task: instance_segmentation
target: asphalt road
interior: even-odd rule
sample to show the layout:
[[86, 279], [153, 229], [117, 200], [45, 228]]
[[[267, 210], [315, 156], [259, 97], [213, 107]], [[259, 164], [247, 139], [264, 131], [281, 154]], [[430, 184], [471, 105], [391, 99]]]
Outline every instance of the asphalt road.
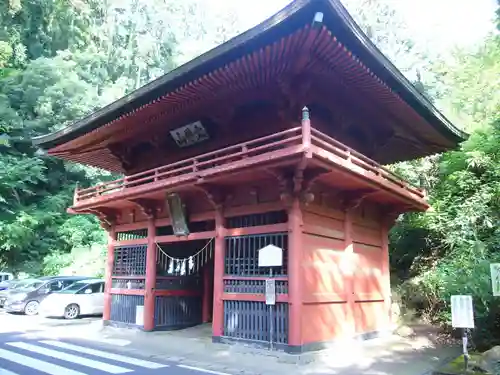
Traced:
[[[202, 375], [206, 374], [219, 375], [231, 375], [194, 367], [190, 367], [178, 363], [166, 361], [156, 358], [143, 358], [106, 349], [85, 340], [40, 337], [40, 335], [31, 335], [30, 332], [44, 330], [51, 331], [51, 325], [68, 324], [63, 321], [56, 321], [24, 316], [10, 316], [0, 311], [0, 375], [92, 375], [115, 374], [146, 375]], [[76, 321], [69, 324], [84, 324]]]
[[105, 350], [89, 345], [67, 340], [22, 339], [19, 334], [0, 334], [0, 375], [92, 375], [115, 374], [146, 375], [202, 375], [208, 373], [217, 375], [230, 375], [185, 365], [135, 357]]

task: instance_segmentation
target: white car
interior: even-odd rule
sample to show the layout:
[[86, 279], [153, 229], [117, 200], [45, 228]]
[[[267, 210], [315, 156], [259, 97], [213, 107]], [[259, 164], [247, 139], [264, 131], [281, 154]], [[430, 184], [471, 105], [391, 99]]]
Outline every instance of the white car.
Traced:
[[46, 317], [63, 317], [66, 319], [74, 319], [82, 315], [102, 315], [104, 306], [104, 280], [100, 279], [90, 279], [78, 281], [62, 290], [53, 293], [48, 296], [41, 302], [40, 307], [39, 314]]

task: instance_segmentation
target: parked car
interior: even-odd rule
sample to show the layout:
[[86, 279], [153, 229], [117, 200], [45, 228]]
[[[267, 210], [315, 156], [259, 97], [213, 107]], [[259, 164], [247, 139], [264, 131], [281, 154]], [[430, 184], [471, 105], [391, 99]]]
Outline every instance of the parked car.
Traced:
[[9, 292], [9, 290], [13, 289], [20, 280], [14, 279], [11, 280], [3, 282], [4, 287], [0, 289], [0, 308], [3, 308]]
[[92, 279], [88, 280], [81, 280], [60, 291], [55, 292], [45, 298], [40, 305], [40, 315], [50, 317], [63, 317], [66, 319], [74, 319], [82, 315], [102, 315], [104, 307], [104, 280], [98, 279]]
[[4, 272], [0, 272], [0, 291], [6, 289], [10, 282], [14, 277], [13, 274]]
[[4, 307], [7, 312], [19, 312], [28, 315], [37, 315], [39, 310], [40, 302], [53, 292], [59, 291], [69, 286], [77, 281], [88, 279], [90, 277], [80, 276], [53, 276], [49, 277], [41, 277], [37, 279], [33, 279], [33, 282], [30, 284], [18, 286], [8, 292]]

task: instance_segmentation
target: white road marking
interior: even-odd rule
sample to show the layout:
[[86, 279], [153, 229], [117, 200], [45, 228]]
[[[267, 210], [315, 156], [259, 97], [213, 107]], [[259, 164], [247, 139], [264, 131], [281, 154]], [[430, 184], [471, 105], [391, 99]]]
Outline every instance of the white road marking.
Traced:
[[1, 369], [0, 367], [0, 375], [19, 375], [11, 371], [5, 369]]
[[116, 361], [134, 365], [140, 367], [152, 369], [157, 369], [161, 368], [168, 367], [168, 365], [161, 364], [143, 360], [125, 356], [84, 347], [62, 342], [50, 340], [44, 340], [40, 343], [57, 347], [91, 355]]
[[178, 367], [195, 371], [197, 371], [211, 374], [218, 375], [231, 375], [227, 373], [210, 370], [196, 367], [184, 365], [177, 365], [177, 367]]
[[39, 360], [23, 355], [13, 352], [2, 349], [0, 349], [0, 358], [28, 367], [46, 373], [50, 375], [88, 375], [83, 373], [53, 364]]
[[67, 353], [41, 347], [23, 342], [8, 342], [7, 345], [54, 358], [65, 361], [96, 369], [101, 371], [110, 373], [115, 374], [119, 374], [134, 371], [129, 369], [105, 363], [93, 360]]

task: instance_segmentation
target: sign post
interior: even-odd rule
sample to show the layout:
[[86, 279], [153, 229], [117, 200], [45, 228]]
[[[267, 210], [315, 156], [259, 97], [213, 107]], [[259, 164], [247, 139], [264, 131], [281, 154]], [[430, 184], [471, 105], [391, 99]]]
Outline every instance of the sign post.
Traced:
[[258, 250], [258, 263], [259, 267], [269, 267], [269, 278], [265, 280], [265, 302], [269, 307], [269, 336], [270, 350], [273, 350], [273, 344], [274, 326], [273, 322], [274, 318], [273, 307], [276, 303], [276, 285], [275, 280], [273, 277], [273, 267], [281, 267], [283, 263], [283, 250], [272, 244]]
[[469, 370], [468, 369], [468, 360], [469, 360], [467, 347], [468, 345], [468, 338], [467, 334], [469, 329], [474, 329], [474, 324], [473, 303], [472, 296], [468, 295], [455, 295], [451, 297], [452, 328], [461, 328], [462, 330], [463, 353], [464, 357], [464, 363], [465, 371]]
[[492, 287], [492, 293], [494, 297], [500, 296], [500, 263], [491, 263], [490, 266], [491, 279]]

